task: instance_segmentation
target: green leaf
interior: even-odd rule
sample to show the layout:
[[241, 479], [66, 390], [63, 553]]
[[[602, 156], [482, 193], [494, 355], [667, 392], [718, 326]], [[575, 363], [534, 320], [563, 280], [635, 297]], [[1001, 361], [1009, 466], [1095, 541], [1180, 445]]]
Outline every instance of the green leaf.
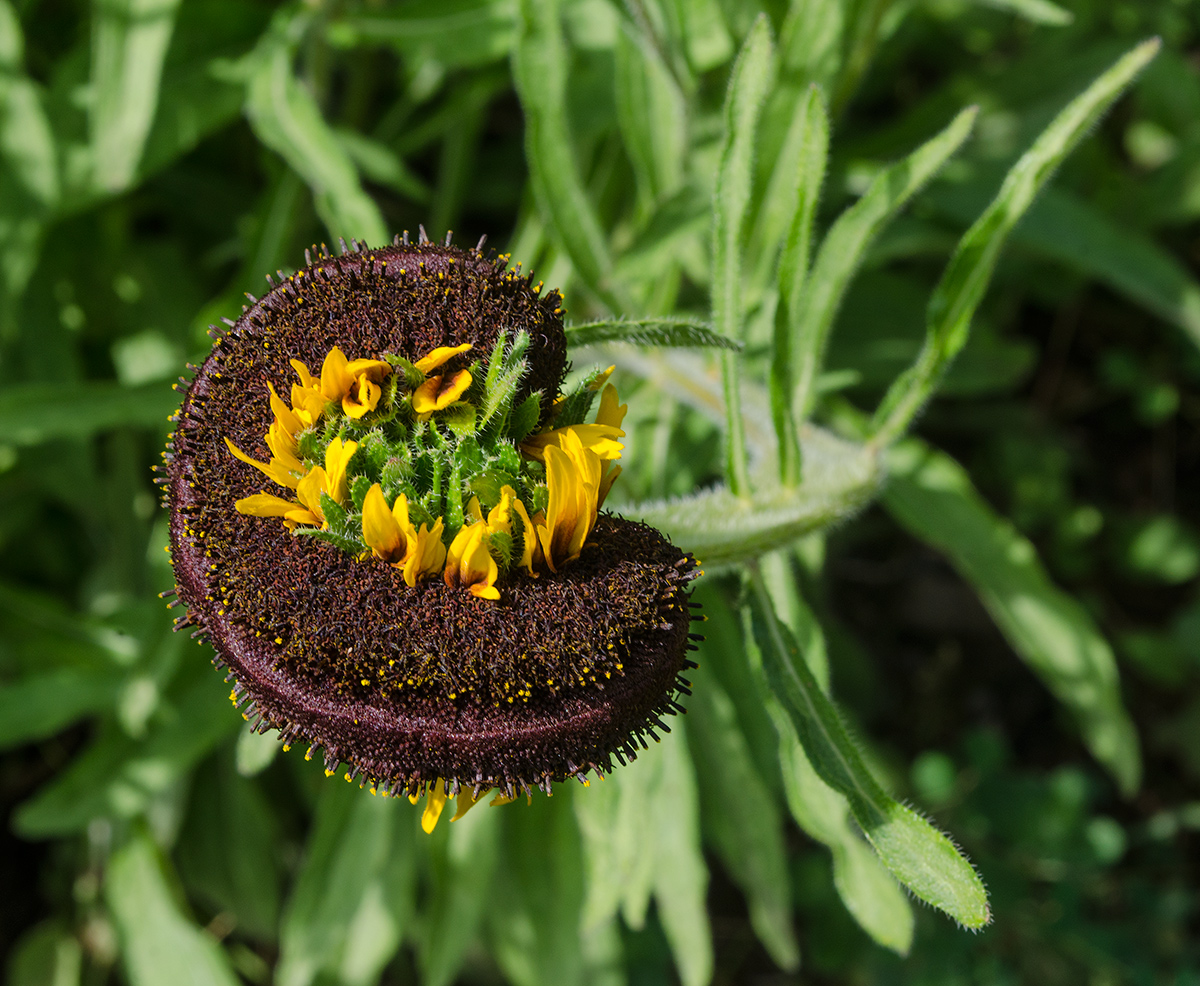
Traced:
[[978, 5], [1009, 11], [1033, 23], [1051, 26], [1064, 26], [1072, 23], [1075, 17], [1070, 11], [1048, 0], [973, 0]]
[[389, 147], [354, 130], [339, 128], [335, 132], [340, 145], [364, 176], [377, 184], [388, 187], [418, 203], [427, 203], [432, 195], [428, 185]]
[[622, 21], [616, 39], [614, 81], [618, 124], [634, 171], [641, 213], [648, 216], [656, 202], [676, 192], [683, 185], [685, 156], [687, 152], [687, 104], [676, 82], [654, 47], [641, 32]]
[[1154, 38], [1133, 48], [1067, 106], [1054, 119], [1008, 173], [996, 198], [960, 241], [929, 303], [925, 343], [914, 364], [893, 382], [875, 414], [872, 429], [881, 444], [895, 442], [933, 392], [946, 367], [965, 344], [973, 316], [985, 293], [1002, 247], [1008, 235], [1057, 168], [1159, 50], [1162, 42]]
[[986, 892], [977, 873], [949, 839], [918, 814], [890, 798], [867, 769], [834, 704], [824, 695], [800, 653], [789, 630], [777, 620], [772, 602], [760, 572], [752, 571], [753, 630], [761, 651], [765, 675], [775, 695], [787, 713], [816, 773], [826, 784], [846, 797], [856, 821], [884, 864], [914, 895], [942, 910], [969, 929], [981, 928], [991, 920]]
[[713, 331], [708, 322], [687, 316], [663, 316], [653, 318], [605, 320], [574, 324], [566, 327], [568, 346], [575, 347], [616, 342], [645, 346], [676, 347], [710, 347], [741, 351], [742, 343]]
[[111, 383], [98, 381], [67, 385], [52, 383], [29, 383], [9, 385], [0, 390], [0, 432], [8, 442], [19, 445], [35, 445], [52, 439], [88, 437], [118, 426], [151, 427], [165, 431], [167, 416], [178, 406], [180, 397], [162, 383], [128, 388]]
[[517, 986], [582, 986], [583, 976], [579, 929], [584, 889], [578, 829], [570, 802], [575, 789], [559, 788], [551, 798], [536, 796], [531, 804], [502, 813], [503, 846], [488, 914], [492, 951], [506, 978]]
[[389, 798], [376, 796], [333, 777], [324, 784], [302, 866], [292, 893], [286, 904], [280, 930], [280, 957], [275, 980], [281, 986], [308, 986], [322, 973], [337, 974], [346, 963], [362, 960], [353, 953], [355, 922], [362, 919], [382, 925], [371, 955], [376, 977], [399, 944], [400, 929], [396, 920], [389, 919], [387, 893], [382, 881], [392, 848], [394, 829], [405, 819], [402, 806]]
[[61, 189], [58, 154], [54, 135], [45, 111], [40, 90], [22, 70], [23, 39], [17, 14], [9, 3], [0, 4], [0, 132], [0, 332], [11, 332], [13, 313], [12, 306], [23, 291], [37, 264], [44, 227], [59, 201]]
[[695, 772], [689, 756], [684, 721], [672, 723], [672, 737], [656, 747], [662, 759], [661, 780], [656, 790], [658, 809], [645, 815], [648, 834], [655, 844], [654, 893], [659, 919], [671, 948], [682, 986], [707, 986], [713, 975], [713, 944], [706, 903], [709, 874], [700, 847], [699, 814]]
[[[831, 850], [835, 888], [851, 914], [876, 942], [903, 955], [911, 948], [915, 920], [907, 897], [863, 839], [852, 822], [846, 799], [823, 782], [811, 765], [789, 717], [777, 699], [764, 686], [761, 701], [775, 727], [776, 753], [782, 774], [784, 795], [792, 816], [805, 833]], [[813, 612], [797, 590], [795, 575], [784, 552], [763, 556], [760, 566], [779, 619], [788, 627], [805, 661], [822, 691], [829, 694], [829, 672], [824, 634]], [[762, 659], [751, 632], [747, 634], [747, 647], [761, 679]]]
[[816, 380], [823, 365], [829, 334], [846, 290], [872, 242], [911, 198], [937, 173], [969, 136], [979, 109], [968, 106], [946, 128], [900, 162], [879, 173], [860, 200], [840, 215], [823, 239], [801, 297], [791, 303], [797, 305], [797, 321], [791, 326], [794, 340], [791, 375], [795, 383], [793, 404], [796, 416], [802, 420], [809, 416], [816, 398]]
[[642, 520], [662, 531], [684, 550], [691, 551], [705, 567], [721, 567], [739, 564], [786, 545], [793, 540], [846, 516], [871, 500], [881, 476], [875, 451], [842, 441], [813, 428], [804, 434], [805, 483], [795, 489], [772, 483], [773, 475], [756, 475], [755, 491], [750, 497], [737, 497], [724, 487], [710, 488], [680, 499], [632, 504], [622, 509], [625, 515]]
[[663, 760], [657, 747], [642, 754], [633, 762], [605, 777], [572, 799], [581, 834], [585, 866], [585, 896], [581, 918], [581, 928], [585, 933], [610, 923], [620, 910], [628, 927], [639, 930], [643, 927], [653, 887], [655, 863], [655, 844], [646, 835], [644, 822], [658, 798], [656, 792], [661, 782]]
[[967, 473], [953, 459], [915, 440], [906, 440], [889, 452], [890, 479], [882, 497], [887, 510], [911, 533], [941, 550], [977, 593], [1018, 654], [1076, 717], [1090, 751], [1112, 774], [1126, 796], [1136, 792], [1141, 773], [1137, 734], [1121, 700], [1117, 667], [1111, 649], [1082, 605], [1050, 582], [1032, 544], [987, 505], [974, 488]]
[[800, 481], [801, 459], [792, 404], [794, 391], [792, 341], [795, 327], [800, 324], [800, 303], [807, 278], [815, 219], [828, 156], [829, 121], [823, 95], [819, 87], [811, 86], [799, 103], [766, 198], [760, 236], [766, 239], [783, 235], [782, 226], [776, 233], [773, 219], [768, 220], [765, 210], [769, 208], [792, 217], [778, 264], [778, 291], [769, 375], [771, 410], [779, 453], [779, 474], [781, 483], [792, 487]]
[[114, 674], [80, 669], [63, 669], [30, 676], [10, 685], [0, 686], [0, 749], [46, 738], [53, 735], [80, 718], [107, 710], [115, 704], [121, 685], [121, 678]]
[[105, 0], [93, 4], [91, 78], [89, 107], [93, 184], [98, 192], [117, 193], [128, 187], [135, 177], [157, 108], [163, 63], [172, 34], [179, 0]]
[[384, 220], [372, 199], [363, 190], [352, 160], [323, 116], [317, 102], [292, 71], [293, 52], [307, 24], [306, 17], [281, 14], [248, 58], [249, 71], [245, 111], [257, 138], [277, 153], [304, 179], [312, 191], [318, 212], [333, 238], [360, 239], [378, 246], [389, 240]]
[[235, 762], [237, 773], [244, 777], [253, 777], [265, 770], [272, 763], [282, 747], [280, 736], [276, 729], [261, 733], [256, 730], [247, 722], [239, 733], [235, 749]]
[[576, 165], [566, 113], [567, 58], [561, 30], [559, 0], [520, 0], [520, 25], [513, 57], [513, 76], [525, 115], [526, 153], [532, 187], [539, 206], [575, 268], [588, 287], [614, 311], [622, 310], [612, 278], [612, 261], [609, 246]]
[[239, 934], [273, 944], [276, 940], [281, 899], [280, 830], [264, 789], [231, 770], [229, 756], [210, 757], [195, 773], [186, 815], [176, 849], [179, 870], [190, 893], [216, 910], [228, 912], [236, 921]]
[[1200, 346], [1200, 283], [1178, 259], [1150, 238], [1112, 220], [1097, 208], [1069, 193], [1051, 187], [1041, 196], [1013, 234], [1016, 242], [1045, 254], [1108, 285], [1156, 315], [1184, 330], [1195, 345]]
[[652, 894], [657, 901], [658, 915], [672, 949], [679, 974], [686, 986], [703, 986], [711, 980], [712, 946], [705, 903], [708, 875], [701, 847], [696, 785], [681, 720], [671, 720], [672, 736], [640, 753], [636, 760], [576, 793], [572, 799], [582, 838], [586, 878], [581, 930], [585, 936], [609, 926], [619, 911], [628, 928], [643, 929]]
[[792, 927], [791, 893], [778, 806], [754, 766], [746, 742], [737, 725], [733, 705], [719, 684], [701, 666], [688, 706], [689, 726], [688, 736], [697, 767], [704, 822], [727, 869], [747, 897], [751, 925], [777, 965], [785, 969], [796, 969], [801, 958]]
[[759, 205], [752, 234], [747, 242], [747, 251], [754, 257], [752, 282], [760, 292], [766, 287], [775, 268], [781, 245], [791, 238], [802, 243], [803, 273], [807, 272], [808, 246], [825, 171], [829, 134], [829, 120], [823, 92], [816, 84], [783, 92], [794, 93], [790, 120]]
[[160, 986], [165, 983], [186, 983], [192, 986], [238, 986], [241, 981], [231, 968], [224, 952], [214, 939], [188, 919], [181, 910], [172, 886], [173, 881], [165, 871], [166, 863], [144, 830], [136, 828], [126, 844], [110, 857], [105, 874], [105, 898], [120, 939], [123, 964], [131, 986]]
[[[448, 986], [458, 978], [469, 951], [478, 936], [488, 902], [493, 896], [492, 888], [500, 844], [501, 817], [485, 801], [456, 822], [443, 819], [433, 834], [429, 854], [432, 881], [428, 899], [423, 902], [422, 912], [425, 919], [417, 941], [417, 962], [423, 986]], [[445, 806], [447, 814], [453, 814], [454, 802]]]
[[404, 4], [384, 11], [357, 14], [332, 23], [327, 31], [330, 41], [340, 47], [351, 48], [370, 43], [388, 43], [419, 64], [431, 59], [447, 69], [485, 65], [508, 56], [515, 40], [517, 24], [517, 0], [408, 0]]
[[154, 798], [163, 794], [226, 735], [230, 734], [241, 720], [229, 710], [225, 687], [209, 668], [199, 667], [196, 674], [203, 675], [172, 702], [173, 712], [166, 710], [145, 739], [136, 740], [110, 729], [27, 802], [18, 807], [14, 820], [15, 829], [30, 839], [78, 832], [94, 819], [104, 817], [129, 819], [139, 816]]
[[829, 848], [832, 857], [835, 888], [852, 916], [875, 941], [901, 955], [906, 955], [911, 947], [915, 922], [911, 906], [903, 891], [851, 824], [848, 801], [822, 780], [811, 765], [789, 716], [774, 698], [768, 701], [768, 710], [778, 730], [780, 739], [779, 755], [787, 803], [794, 819], [805, 833]]
[[[768, 19], [764, 13], [757, 18], [733, 67], [724, 107], [724, 138], [717, 171], [713, 218], [712, 259], [712, 305], [714, 330], [719, 334], [740, 342], [743, 336], [743, 316], [741, 290], [744, 227], [752, 189], [754, 155], [758, 118], [774, 74], [773, 50]], [[732, 492], [740, 496], [749, 493], [748, 465], [739, 388], [738, 360], [727, 351], [721, 361], [726, 413], [726, 477]]]
[[24, 932], [13, 948], [8, 963], [7, 986], [80, 986], [82, 974], [82, 950], [79, 939], [53, 919], [40, 923]]

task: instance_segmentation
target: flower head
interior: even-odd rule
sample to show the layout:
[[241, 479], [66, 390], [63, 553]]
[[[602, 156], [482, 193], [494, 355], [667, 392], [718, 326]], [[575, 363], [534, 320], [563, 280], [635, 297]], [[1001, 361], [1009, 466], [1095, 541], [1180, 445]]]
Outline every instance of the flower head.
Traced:
[[286, 278], [221, 336], [186, 391], [166, 469], [172, 556], [186, 620], [208, 635], [235, 682], [235, 700], [260, 729], [279, 728], [287, 743], [303, 742], [385, 792], [427, 797], [425, 825], [435, 824], [448, 798], [457, 798], [456, 818], [494, 789], [501, 804], [534, 787], [606, 770], [636, 752], [636, 737], [662, 728], [684, 683], [693, 561], [648, 527], [599, 513], [620, 456], [624, 408], [602, 373], [561, 396], [566, 363], [560, 297], [480, 252], [404, 241], [386, 249], [317, 257], [306, 269]]

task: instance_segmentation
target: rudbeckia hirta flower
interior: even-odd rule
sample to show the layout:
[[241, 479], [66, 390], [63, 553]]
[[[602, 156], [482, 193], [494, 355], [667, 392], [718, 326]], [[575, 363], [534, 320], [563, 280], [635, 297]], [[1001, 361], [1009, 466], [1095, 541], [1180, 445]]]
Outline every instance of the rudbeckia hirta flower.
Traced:
[[498, 804], [572, 776], [582, 780], [636, 755], [640, 738], [664, 730], [685, 682], [694, 562], [653, 529], [600, 512], [622, 451], [624, 409], [605, 373], [595, 373], [565, 395], [566, 346], [560, 297], [484, 253], [404, 240], [384, 249], [315, 257], [304, 271], [281, 281], [215, 341], [213, 351], [187, 387], [164, 477], [183, 626], [198, 625], [233, 679], [235, 701], [258, 729], [278, 728], [287, 744], [301, 743], [381, 792], [427, 798], [423, 823], [430, 829], [455, 797], [457, 818], [487, 794]]

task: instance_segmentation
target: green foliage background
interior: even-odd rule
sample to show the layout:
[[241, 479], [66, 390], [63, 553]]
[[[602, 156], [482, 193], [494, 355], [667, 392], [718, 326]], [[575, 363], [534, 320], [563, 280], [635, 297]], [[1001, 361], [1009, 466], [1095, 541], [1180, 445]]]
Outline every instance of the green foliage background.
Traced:
[[[213, 0], [0, 0], [0, 806], [0, 938], [10, 983], [403, 983], [626, 984], [784, 981], [880, 983], [1193, 983], [1200, 980], [1196, 831], [1200, 830], [1200, 509], [1200, 285], [1193, 274], [1200, 204], [1200, 6], [1189, 0], [413, 0], [274, 4]], [[268, 271], [295, 269], [310, 243], [357, 237], [375, 245], [419, 224], [470, 245], [482, 235], [567, 294], [581, 369], [616, 362], [630, 437], [613, 508], [653, 519], [710, 566], [697, 592], [709, 617], [688, 714], [665, 741], [607, 780], [420, 832], [416, 810], [336, 781], [240, 721], [204, 647], [171, 630], [165, 522], [151, 480], [185, 361], [204, 357], [209, 323], [234, 316]], [[985, 903], [970, 871], [920, 815], [951, 834], [988, 884], [992, 923], [976, 935], [907, 897], [890, 874], [967, 925], [982, 923]], [[701, 322], [742, 351], [661, 347], [702, 337]], [[1155, 34], [1163, 47], [1102, 124], [1096, 122], [1154, 52], [1134, 45]], [[896, 441], [938, 384], [913, 437]], [[1033, 194], [1077, 142], [1050, 187]]]

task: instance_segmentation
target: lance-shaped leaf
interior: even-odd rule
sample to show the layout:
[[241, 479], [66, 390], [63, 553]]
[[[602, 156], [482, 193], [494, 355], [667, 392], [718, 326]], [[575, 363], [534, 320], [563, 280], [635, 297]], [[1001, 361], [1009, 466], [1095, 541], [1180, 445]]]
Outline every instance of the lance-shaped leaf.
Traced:
[[[724, 107], [724, 140], [718, 166], [714, 205], [712, 261], [712, 303], [714, 327], [719, 334], [741, 341], [743, 329], [741, 286], [743, 253], [743, 229], [751, 195], [755, 142], [759, 114], [773, 75], [773, 48], [767, 16], [763, 13], [756, 20], [733, 67]], [[726, 411], [726, 475], [732, 492], [740, 496], [749, 493], [748, 460], [741, 409], [738, 359], [727, 351], [721, 361]]]
[[900, 162], [882, 171], [871, 183], [866, 193], [840, 216], [823, 239], [801, 298], [793, 329], [792, 377], [795, 382], [794, 407], [796, 415], [803, 420], [810, 414], [816, 395], [816, 381], [822, 365], [830, 331], [845, 292], [872, 242], [916, 192], [930, 180], [968, 137], [977, 114], [977, 107], [967, 107], [944, 130]]
[[249, 69], [245, 111], [256, 136], [267, 146], [281, 155], [311, 188], [318, 211], [333, 237], [358, 238], [378, 246], [387, 240], [386, 227], [377, 206], [362, 188], [356, 168], [335, 132], [325, 120], [314, 97], [293, 72], [292, 56], [307, 20], [281, 13], [246, 62]]
[[690, 551], [707, 567], [721, 567], [745, 562], [848, 515], [869, 502], [881, 477], [878, 454], [872, 449], [844, 441], [816, 428], [806, 428], [801, 436], [805, 464], [805, 482], [799, 488], [779, 485], [773, 465], [755, 473], [755, 491], [748, 497], [735, 496], [727, 487], [717, 487], [672, 500], [640, 503], [623, 508], [623, 512], [663, 531], [679, 546]]
[[949, 838], [916, 813], [888, 796], [867, 768], [832, 702], [825, 696], [804, 661], [788, 628], [779, 622], [761, 572], [752, 571], [751, 601], [754, 633], [762, 653], [764, 672], [773, 692], [791, 720], [813, 769], [824, 782], [845, 797], [860, 828], [889, 871], [917, 897], [940, 909], [968, 928], [981, 928], [991, 920], [986, 892], [978, 875]]
[[691, 728], [687, 734], [697, 765], [705, 831], [747, 899], [752, 928], [777, 965], [790, 970], [799, 965], [800, 955], [792, 927], [791, 895], [778, 805], [754, 766], [746, 740], [738, 726], [733, 705], [717, 681], [702, 669], [688, 708]]
[[741, 343], [713, 331], [709, 324], [699, 319], [683, 316], [663, 316], [654, 318], [607, 320], [575, 324], [566, 327], [568, 344], [572, 347], [618, 342], [644, 346], [698, 348], [707, 347], [741, 350]]
[[613, 289], [611, 252], [576, 164], [566, 112], [567, 59], [560, 21], [559, 0], [521, 0], [517, 41], [513, 54], [513, 75], [525, 115], [526, 153], [532, 187], [539, 206], [549, 221], [579, 275], [597, 295], [616, 312], [624, 308]]
[[647, 216], [656, 202], [676, 192], [683, 183], [685, 159], [687, 151], [687, 103], [674, 78], [658, 53], [642, 32], [623, 21], [620, 26], [615, 50], [614, 85], [618, 123], [636, 179], [640, 209]]
[[[795, 173], [786, 175], [793, 193], [776, 208], [789, 209], [792, 216], [778, 265], [778, 299], [776, 307], [769, 378], [772, 417], [779, 451], [779, 477], [783, 485], [795, 485], [800, 481], [801, 459], [793, 410], [793, 337], [800, 320], [800, 306], [808, 273], [811, 245], [818, 203], [828, 157], [829, 119], [822, 91], [815, 85], [810, 87], [800, 104], [781, 157], [783, 163]], [[790, 149], [793, 142], [798, 143], [793, 156]]]
[[1108, 768], [1125, 794], [1132, 794], [1138, 787], [1141, 769], [1136, 732], [1121, 700], [1118, 672], [1112, 650], [1082, 605], [1050, 582], [1031, 543], [988, 506], [975, 490], [965, 470], [950, 457], [912, 439], [895, 446], [888, 455], [890, 477], [882, 498], [887, 510], [911, 533], [942, 551], [974, 589], [1019, 655], [1073, 714], [1093, 755]]
[[372, 943], [372, 970], [356, 979], [363, 982], [374, 981], [399, 943], [399, 932], [388, 898], [400, 888], [380, 883], [386, 874], [394, 877], [389, 866], [396, 827], [407, 819], [400, 814], [401, 805], [391, 799], [375, 796], [331, 778], [323, 789], [303, 863], [283, 915], [280, 932], [280, 957], [275, 980], [281, 986], [308, 986], [323, 972], [336, 974], [344, 982], [346, 966], [362, 966], [362, 942], [355, 941], [356, 926], [364, 919], [378, 926], [377, 940]]
[[893, 382], [875, 414], [872, 429], [880, 443], [894, 443], [933, 392], [945, 368], [965, 344], [973, 315], [981, 302], [1008, 234], [1058, 167], [1158, 51], [1162, 42], [1154, 38], [1133, 48], [1059, 113], [1008, 173], [997, 197], [960, 241], [929, 303], [925, 344], [913, 365]]
[[[851, 818], [847, 800], [823, 781], [811, 765], [788, 714], [762, 681], [762, 657], [748, 626], [745, 647], [761, 684], [760, 699], [775, 727], [778, 759], [786, 802], [794, 820], [806, 834], [830, 849], [835, 889], [853, 917], [876, 942], [902, 955], [908, 953], [914, 933], [914, 917], [909, 900], [863, 839]], [[797, 589], [795, 575], [784, 552], [764, 556], [760, 564], [779, 619], [786, 624], [800, 648], [802, 656], [823, 691], [829, 693], [829, 674], [824, 633], [815, 615]]]
[[174, 27], [179, 0], [107, 0], [93, 5], [90, 118], [93, 183], [98, 192], [117, 193], [129, 186], [135, 176], [157, 107], [163, 63]]
[[197, 986], [235, 986], [242, 981], [233, 971], [225, 952], [215, 940], [181, 912], [172, 883], [165, 871], [167, 864], [146, 832], [139, 827], [109, 861], [105, 876], [105, 897], [121, 943], [122, 963], [131, 986], [157, 986], [164, 983], [188, 983]]

